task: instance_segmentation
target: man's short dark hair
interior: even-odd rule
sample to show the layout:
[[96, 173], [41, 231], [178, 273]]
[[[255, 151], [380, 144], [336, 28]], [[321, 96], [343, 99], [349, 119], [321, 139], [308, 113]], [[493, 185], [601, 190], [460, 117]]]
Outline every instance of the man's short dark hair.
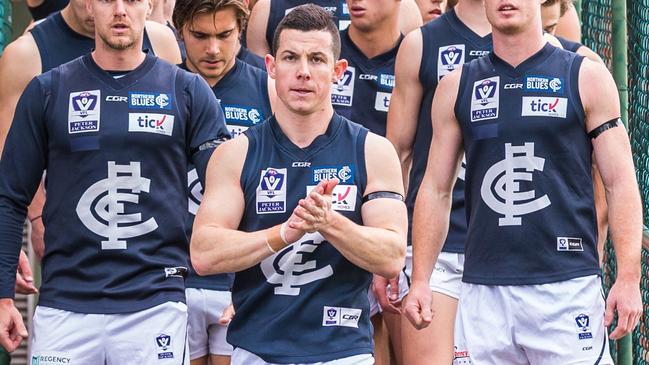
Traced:
[[564, 15], [568, 9], [572, 2], [572, 0], [547, 0], [541, 5], [544, 7], [552, 6], [558, 2], [560, 3], [560, 17]]
[[340, 55], [341, 47], [340, 35], [332, 16], [330, 12], [319, 6], [312, 4], [307, 4], [296, 7], [286, 15], [276, 28], [273, 39], [272, 46], [272, 55], [275, 56], [279, 46], [279, 39], [283, 30], [292, 29], [305, 32], [312, 31], [325, 31], [330, 33], [332, 38], [332, 49], [334, 56], [334, 60], [338, 60]]
[[175, 4], [172, 18], [174, 25], [178, 31], [182, 33], [183, 27], [188, 24], [191, 27], [194, 17], [198, 15], [208, 14], [212, 14], [230, 7], [234, 9], [239, 31], [243, 32], [247, 23], [249, 12], [243, 0], [178, 0]]

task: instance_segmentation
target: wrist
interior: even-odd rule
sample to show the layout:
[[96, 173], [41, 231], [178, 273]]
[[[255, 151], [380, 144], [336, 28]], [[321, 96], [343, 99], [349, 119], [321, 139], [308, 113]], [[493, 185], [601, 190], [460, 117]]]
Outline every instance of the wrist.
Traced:
[[274, 254], [278, 252], [290, 244], [286, 241], [286, 234], [287, 222], [266, 229], [265, 234], [265, 242], [270, 252]]
[[0, 298], [0, 307], [4, 307], [9, 306], [13, 307], [14, 305], [14, 300], [11, 298]]

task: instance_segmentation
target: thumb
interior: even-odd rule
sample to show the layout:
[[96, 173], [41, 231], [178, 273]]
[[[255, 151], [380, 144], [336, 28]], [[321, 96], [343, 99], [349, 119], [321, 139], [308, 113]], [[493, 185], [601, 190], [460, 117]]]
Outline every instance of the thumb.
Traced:
[[32, 282], [33, 280], [33, 275], [29, 261], [29, 260], [24, 251], [22, 251], [19, 257], [18, 268], [18, 270], [26, 281]]
[[421, 315], [424, 322], [429, 323], [432, 321], [433, 314], [432, 311], [431, 304], [429, 300], [423, 300], [420, 302], [421, 310]]
[[608, 327], [613, 323], [614, 317], [615, 308], [617, 304], [616, 296], [613, 294], [614, 295], [609, 295], [609, 296], [606, 302], [606, 306], [604, 318], [604, 324], [607, 328]]
[[338, 185], [339, 181], [337, 178], [335, 178], [327, 181], [327, 185], [325, 186], [324, 195], [332, 195], [333, 193], [333, 191], [336, 185]]
[[22, 337], [22, 338], [26, 338], [28, 337], [28, 333], [21, 316], [20, 314], [16, 309], [14, 320], [15, 330], [16, 334]]

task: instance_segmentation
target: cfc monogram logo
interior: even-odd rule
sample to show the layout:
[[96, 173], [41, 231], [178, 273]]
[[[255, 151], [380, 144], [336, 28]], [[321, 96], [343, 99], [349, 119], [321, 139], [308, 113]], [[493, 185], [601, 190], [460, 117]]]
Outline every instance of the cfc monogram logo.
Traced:
[[275, 295], [281, 295], [298, 296], [300, 293], [300, 286], [319, 280], [327, 278], [333, 274], [333, 268], [329, 265], [316, 270], [316, 260], [304, 261], [304, 254], [309, 254], [314, 252], [325, 239], [317, 232], [313, 233], [305, 234], [301, 239], [278, 253], [263, 260], [260, 265], [268, 283], [273, 284], [280, 284], [274, 290]]
[[[90, 230], [100, 236], [108, 238], [100, 242], [103, 250], [116, 249], [127, 249], [127, 243], [124, 239], [140, 236], [156, 230], [158, 226], [154, 218], [150, 218], [142, 223], [141, 213], [129, 214], [124, 214], [125, 202], [136, 204], [140, 201], [138, 195], [142, 192], [149, 193], [150, 180], [141, 176], [139, 162], [132, 162], [128, 165], [118, 165], [113, 161], [108, 161], [108, 178], [98, 181], [86, 190], [77, 204], [76, 211], [82, 223]], [[132, 193], [124, 192], [129, 189]]]
[[505, 143], [505, 159], [495, 164], [486, 172], [481, 187], [481, 196], [485, 203], [494, 211], [504, 215], [504, 218], [499, 218], [499, 226], [522, 225], [521, 216], [543, 209], [552, 204], [546, 194], [535, 200], [535, 190], [521, 191], [521, 181], [532, 181], [534, 170], [543, 171], [545, 159], [534, 156], [534, 143], [526, 143], [522, 146], [514, 146], [510, 143]]

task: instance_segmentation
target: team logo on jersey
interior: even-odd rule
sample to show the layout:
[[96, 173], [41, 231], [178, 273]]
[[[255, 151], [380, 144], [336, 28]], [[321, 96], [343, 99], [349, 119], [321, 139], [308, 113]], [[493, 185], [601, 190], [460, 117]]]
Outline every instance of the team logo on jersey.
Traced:
[[272, 168], [267, 168], [261, 172], [260, 181], [256, 191], [256, 204], [257, 214], [263, 214], [284, 213], [286, 210], [287, 173], [287, 168], [278, 169]]
[[323, 319], [322, 326], [338, 326], [347, 327], [358, 328], [358, 323], [361, 317], [362, 313], [362, 309], [339, 307], [323, 306]]
[[499, 76], [481, 80], [475, 82], [473, 88], [471, 104], [471, 122], [494, 119], [498, 118], [499, 110], [499, 86], [500, 80]]
[[188, 198], [188, 209], [189, 213], [195, 216], [197, 214], [199, 206], [203, 196], [203, 189], [197, 174], [197, 170], [194, 168], [188, 171], [188, 189], [189, 193]]
[[139, 113], [129, 113], [129, 123], [128, 132], [143, 132], [159, 134], [170, 136], [173, 134], [174, 116], [167, 114]]
[[150, 180], [141, 176], [140, 162], [131, 162], [127, 165], [118, 165], [113, 161], [108, 161], [108, 177], [93, 184], [82, 195], [76, 207], [76, 212], [83, 225], [94, 233], [108, 239], [100, 241], [102, 250], [117, 249], [127, 249], [126, 239], [141, 236], [151, 232], [159, 227], [154, 217], [142, 222], [141, 213], [125, 214], [125, 203], [138, 204], [139, 200], [139, 194], [143, 192], [149, 193]]
[[61, 352], [43, 352], [36, 354], [32, 355], [31, 360], [31, 365], [65, 365], [72, 364], [72, 360], [71, 356], [67, 353]]
[[522, 225], [521, 216], [543, 209], [551, 204], [550, 200], [547, 195], [535, 199], [535, 190], [521, 191], [521, 181], [533, 182], [533, 170], [543, 171], [545, 159], [534, 156], [534, 143], [526, 143], [521, 146], [514, 146], [510, 143], [505, 143], [505, 159], [494, 164], [485, 174], [481, 187], [481, 194], [483, 201], [494, 211], [505, 216], [499, 219], [499, 226]]
[[552, 93], [563, 94], [563, 79], [555, 77], [541, 76], [526, 76], [524, 80], [525, 91]]
[[332, 84], [332, 104], [337, 105], [347, 106], [351, 106], [353, 101], [354, 86], [355, 80], [355, 71], [354, 67], [349, 66], [345, 71], [342, 77], [336, 82]]
[[350, 15], [348, 6], [346, 2], [342, 2], [341, 4], [342, 8], [342, 14], [346, 15]]
[[281, 251], [263, 260], [260, 264], [261, 269], [268, 283], [274, 285], [274, 295], [298, 296], [301, 291], [301, 287], [310, 283], [327, 278], [333, 275], [333, 270], [330, 264], [319, 268], [318, 267], [317, 259], [309, 260], [305, 258], [314, 253], [325, 240], [319, 232], [305, 234], [301, 239], [285, 248]]
[[553, 97], [522, 97], [522, 116], [540, 116], [560, 118], [566, 118], [567, 110], [567, 98]]
[[557, 237], [557, 251], [584, 251], [582, 242], [582, 238], [568, 237]]
[[129, 92], [129, 108], [138, 109], [157, 109], [172, 110], [172, 98], [170, 94], [165, 93], [143, 92]]
[[394, 88], [395, 84], [395, 77], [394, 75], [386, 74], [380, 74], [379, 79], [379, 83], [381, 86], [385, 86], [391, 89]]
[[376, 111], [388, 112], [391, 97], [391, 93], [379, 92], [377, 92], [376, 95], [375, 100], [375, 104], [374, 106]]
[[458, 176], [457, 177], [458, 179], [463, 181], [465, 180], [466, 170], [466, 155], [463, 155], [463, 157], [460, 168], [458, 172]]
[[172, 341], [171, 336], [163, 333], [155, 337], [155, 342], [157, 349], [157, 353], [158, 359], [167, 359], [174, 358], [172, 346]]
[[229, 122], [244, 122], [248, 125], [257, 124], [263, 120], [262, 114], [255, 108], [251, 108], [240, 106], [226, 105], [222, 105], [226, 121]]
[[318, 166], [313, 168], [313, 176], [312, 183], [316, 184], [323, 180], [330, 180], [338, 177], [339, 182], [343, 184], [354, 180], [355, 172], [354, 165], [350, 164], [351, 165], [325, 166]]
[[[355, 211], [356, 207], [357, 191], [357, 185], [337, 185], [334, 189], [332, 193], [332, 209], [340, 211]], [[310, 193], [315, 186], [316, 185], [310, 185], [306, 187], [306, 196]]]
[[588, 315], [582, 313], [575, 317], [575, 322], [577, 326], [578, 330], [578, 336], [579, 340], [592, 339], [592, 333], [590, 330], [590, 320]]
[[454, 70], [459, 66], [465, 63], [465, 44], [459, 44], [453, 45], [443, 46], [439, 48], [438, 53], [438, 68], [437, 72], [438, 76], [438, 81], [444, 76], [450, 73]]
[[100, 90], [88, 91], [74, 92], [69, 94], [68, 123], [68, 130], [69, 134], [93, 132], [99, 131], [100, 121], [100, 106], [101, 94]]

